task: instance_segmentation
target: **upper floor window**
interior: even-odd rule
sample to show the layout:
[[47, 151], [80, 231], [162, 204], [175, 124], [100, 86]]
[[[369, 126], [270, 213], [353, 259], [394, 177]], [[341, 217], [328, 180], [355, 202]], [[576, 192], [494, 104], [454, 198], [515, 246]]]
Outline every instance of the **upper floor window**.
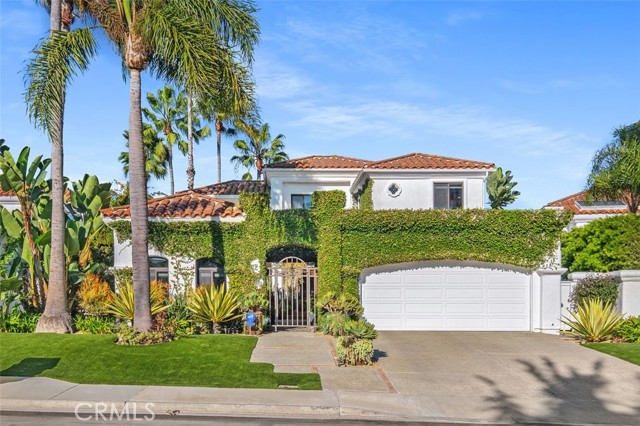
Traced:
[[452, 209], [463, 208], [463, 193], [462, 191], [463, 187], [461, 183], [436, 183], [434, 186], [434, 209]]
[[166, 283], [170, 282], [169, 281], [168, 260], [164, 258], [160, 257], [149, 257], [149, 263], [150, 281], [161, 281]]
[[291, 209], [311, 209], [311, 194], [291, 194]]

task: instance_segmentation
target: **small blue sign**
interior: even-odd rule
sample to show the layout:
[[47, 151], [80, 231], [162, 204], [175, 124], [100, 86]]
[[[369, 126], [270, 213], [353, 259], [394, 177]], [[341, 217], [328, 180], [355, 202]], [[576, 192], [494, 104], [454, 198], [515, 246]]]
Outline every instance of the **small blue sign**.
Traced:
[[249, 313], [248, 311], [245, 317], [246, 325], [252, 327], [256, 325], [256, 318], [255, 314], [251, 311]]

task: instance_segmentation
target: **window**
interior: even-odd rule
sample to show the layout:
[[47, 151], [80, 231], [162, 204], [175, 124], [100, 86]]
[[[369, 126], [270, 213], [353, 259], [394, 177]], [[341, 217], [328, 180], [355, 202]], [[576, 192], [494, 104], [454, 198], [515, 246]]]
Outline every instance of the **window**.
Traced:
[[291, 209], [311, 209], [311, 195], [307, 194], [291, 194]]
[[220, 285], [225, 283], [225, 275], [222, 267], [220, 266], [211, 259], [200, 259], [196, 261], [197, 275], [197, 285], [208, 285], [213, 284]]
[[167, 283], [169, 282], [168, 261], [167, 259], [160, 257], [150, 257], [149, 261], [150, 281], [161, 281]]
[[387, 188], [387, 194], [391, 197], [397, 197], [401, 194], [402, 190], [402, 189], [399, 185], [395, 183], [391, 183]]
[[434, 208], [439, 209], [452, 209], [463, 208], [462, 184], [446, 183], [436, 183], [434, 186]]
[[575, 202], [578, 207], [582, 209], [595, 209], [593, 210], [602, 209], [624, 209], [627, 207], [626, 204], [620, 201], [591, 201], [579, 200]]

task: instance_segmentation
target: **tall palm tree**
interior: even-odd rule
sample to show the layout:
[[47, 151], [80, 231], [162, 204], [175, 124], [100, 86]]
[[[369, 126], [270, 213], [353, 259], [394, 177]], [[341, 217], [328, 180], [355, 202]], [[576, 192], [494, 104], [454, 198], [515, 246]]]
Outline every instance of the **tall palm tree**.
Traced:
[[132, 233], [132, 253], [134, 292], [134, 326], [141, 331], [148, 331], [151, 327], [148, 249], [147, 208], [146, 202], [147, 186], [141, 108], [141, 72], [149, 67], [160, 78], [179, 83], [198, 96], [207, 96], [220, 77], [230, 82], [231, 87], [237, 87], [231, 51], [227, 46], [237, 46], [243, 56], [251, 56], [259, 34], [253, 2], [240, 0], [215, 1], [202, 0], [135, 1], [131, 0], [93, 0], [84, 4], [123, 56], [123, 61], [129, 75], [130, 92], [129, 139], [131, 221]]
[[[160, 138], [154, 128], [149, 123], [143, 123], [143, 141], [145, 156], [145, 168], [148, 181], [152, 177], [159, 179], [164, 179], [167, 174], [167, 150], [162, 138]], [[129, 151], [122, 151], [119, 157], [119, 161], [123, 164], [123, 171], [126, 178], [129, 173]], [[129, 148], [129, 130], [124, 130], [123, 135], [126, 141], [126, 147]]]
[[145, 118], [150, 121], [157, 132], [164, 134], [164, 142], [166, 146], [168, 171], [170, 182], [170, 193], [174, 195], [175, 191], [173, 160], [173, 148], [175, 144], [184, 155], [187, 151], [187, 143], [181, 137], [178, 131], [182, 124], [187, 119], [187, 98], [183, 90], [176, 93], [173, 87], [167, 85], [157, 91], [157, 96], [152, 93], [147, 93], [146, 97], [148, 102], [149, 108], [143, 108], [142, 111]]
[[257, 173], [257, 180], [261, 179], [264, 166], [275, 162], [283, 161], [289, 158], [287, 154], [283, 151], [285, 135], [279, 134], [271, 140], [269, 126], [266, 122], [259, 127], [240, 121], [236, 121], [236, 127], [248, 136], [249, 141], [241, 140], [235, 141], [234, 148], [240, 153], [232, 157], [231, 161], [236, 163], [236, 168], [240, 166], [245, 166], [248, 170], [242, 178], [248, 180], [252, 178], [250, 171], [255, 166]]
[[95, 54], [95, 42], [89, 29], [83, 28], [70, 31], [74, 19], [73, 0], [53, 0], [43, 2], [50, 12], [50, 36], [33, 50], [34, 56], [26, 68], [25, 79], [27, 86], [25, 97], [29, 117], [35, 125], [48, 133], [52, 148], [52, 191], [51, 246], [49, 283], [46, 298], [45, 309], [36, 327], [37, 332], [56, 332], [65, 333], [73, 331], [73, 325], [68, 310], [66, 284], [67, 279], [64, 249], [65, 233], [63, 162], [63, 135], [66, 86], [78, 70], [85, 70], [91, 57]]
[[210, 130], [209, 126], [202, 126], [201, 123], [202, 114], [197, 105], [194, 105], [194, 98], [193, 94], [187, 93], [187, 120], [184, 124], [181, 130], [187, 135], [187, 185], [189, 190], [193, 190], [195, 179], [194, 150], [194, 143], [198, 143], [203, 139], [210, 135]]
[[217, 86], [218, 90], [217, 96], [212, 97], [205, 99], [201, 99], [198, 105], [200, 109], [208, 121], [214, 122], [216, 131], [217, 177], [217, 181], [221, 183], [222, 177], [222, 159], [221, 152], [222, 138], [223, 134], [229, 137], [236, 136], [237, 132], [232, 126], [235, 120], [241, 120], [247, 123], [254, 123], [259, 121], [259, 113], [255, 96], [255, 85], [247, 68], [239, 64], [237, 73], [240, 77], [241, 87], [237, 97], [236, 92], [228, 90], [223, 81]]

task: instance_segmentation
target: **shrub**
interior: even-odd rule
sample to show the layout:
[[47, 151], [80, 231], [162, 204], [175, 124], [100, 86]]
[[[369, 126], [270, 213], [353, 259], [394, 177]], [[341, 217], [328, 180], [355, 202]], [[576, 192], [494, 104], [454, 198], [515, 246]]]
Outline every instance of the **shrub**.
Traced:
[[322, 315], [319, 320], [318, 325], [319, 330], [324, 334], [335, 336], [343, 336], [345, 333], [345, 329], [348, 322], [352, 320], [350, 318], [347, 314], [340, 312], [327, 312]]
[[357, 297], [349, 293], [344, 292], [340, 293], [334, 291], [324, 292], [318, 299], [317, 303], [317, 307], [327, 312], [337, 312], [345, 314], [351, 317], [359, 316], [363, 313], [363, 309]]
[[104, 315], [107, 311], [113, 300], [113, 293], [107, 282], [97, 275], [93, 274], [87, 274], [84, 279], [76, 294], [78, 301], [78, 305], [83, 312], [87, 315], [95, 316]]
[[599, 299], [606, 303], [610, 303], [615, 306], [618, 296], [618, 289], [620, 281], [619, 279], [602, 274], [594, 274], [582, 279], [577, 282], [570, 295], [569, 300], [574, 310], [586, 300]]
[[347, 321], [344, 328], [344, 335], [351, 336], [360, 339], [366, 339], [373, 340], [377, 338], [378, 334], [373, 325], [363, 318], [358, 318], [360, 319]]
[[[113, 298], [106, 312], [113, 315], [117, 318], [128, 321], [132, 321], [134, 316], [134, 298], [133, 283], [123, 280], [116, 283], [117, 293], [113, 294]], [[167, 302], [167, 290], [166, 283], [159, 281], [152, 281], [150, 284], [150, 294], [151, 314], [155, 316], [159, 313], [169, 308], [170, 305]]]
[[607, 272], [626, 269], [640, 269], [640, 237], [640, 215], [622, 215], [613, 217], [596, 220], [583, 227], [576, 228], [562, 236], [562, 263], [570, 272], [579, 271], [586, 271]]
[[39, 319], [41, 315], [40, 313], [13, 313], [6, 316], [0, 317], [0, 332], [23, 333], [30, 333], [34, 332]]
[[112, 334], [116, 328], [113, 318], [107, 317], [89, 316], [85, 317], [77, 315], [74, 320], [76, 330], [79, 332], [91, 334]]
[[573, 319], [563, 317], [562, 322], [572, 328], [568, 333], [574, 335], [590, 342], [598, 342], [603, 340], [610, 336], [623, 321], [622, 316], [613, 310], [613, 304], [609, 302], [605, 303], [599, 299], [585, 299], [578, 307], [577, 312], [569, 312]]
[[369, 365], [372, 363], [373, 353], [373, 342], [369, 339], [361, 339], [350, 336], [342, 336], [337, 338], [336, 349], [339, 363], [350, 365]]
[[640, 343], [640, 316], [635, 317], [629, 317], [622, 322], [618, 327], [613, 334], [616, 337], [622, 339], [626, 342], [633, 343]]
[[167, 342], [175, 340], [175, 335], [167, 330], [161, 330], [155, 329], [145, 332], [139, 332], [136, 328], [123, 325], [118, 332], [116, 343], [120, 345], [143, 346]]
[[190, 296], [187, 307], [194, 315], [194, 319], [198, 321], [209, 322], [212, 324], [213, 332], [219, 335], [222, 331], [222, 325], [220, 324], [242, 318], [242, 314], [236, 296], [226, 291], [223, 286], [209, 285], [204, 285], [198, 287]]

